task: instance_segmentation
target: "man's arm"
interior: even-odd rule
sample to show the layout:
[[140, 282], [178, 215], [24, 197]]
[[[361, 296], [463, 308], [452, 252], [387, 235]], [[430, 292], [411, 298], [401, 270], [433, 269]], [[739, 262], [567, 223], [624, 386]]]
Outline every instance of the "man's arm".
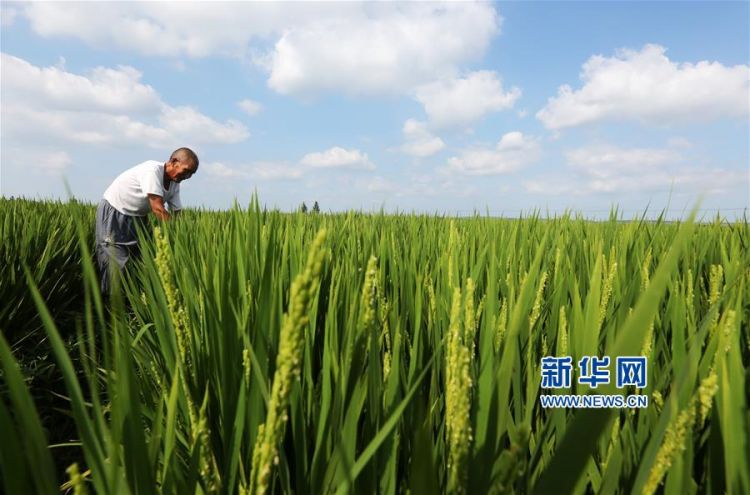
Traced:
[[166, 209], [164, 203], [163, 199], [161, 196], [150, 194], [148, 196], [151, 209], [154, 214], [161, 220], [169, 220], [171, 215]]

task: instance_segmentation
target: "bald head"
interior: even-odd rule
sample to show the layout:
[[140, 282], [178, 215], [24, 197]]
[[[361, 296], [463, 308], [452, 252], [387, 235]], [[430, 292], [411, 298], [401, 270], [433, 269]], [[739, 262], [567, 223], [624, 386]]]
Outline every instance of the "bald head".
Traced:
[[170, 159], [166, 162], [164, 171], [165, 177], [172, 181], [179, 182], [190, 178], [197, 172], [199, 161], [197, 156], [191, 149], [182, 147], [176, 150], [171, 154]]
[[170, 157], [170, 161], [175, 159], [181, 162], [187, 163], [194, 164], [196, 171], [199, 164], [199, 160], [196, 154], [190, 149], [186, 147], [181, 147], [173, 152]]

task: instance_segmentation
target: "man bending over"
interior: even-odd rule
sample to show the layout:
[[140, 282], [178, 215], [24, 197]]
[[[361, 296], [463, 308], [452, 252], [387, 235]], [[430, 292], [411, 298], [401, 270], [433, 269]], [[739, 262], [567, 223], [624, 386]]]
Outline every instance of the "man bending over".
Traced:
[[110, 294], [110, 265], [122, 272], [130, 258], [138, 255], [137, 225], [145, 225], [148, 213], [152, 213], [161, 220], [167, 220], [178, 215], [182, 207], [180, 199], [180, 182], [190, 178], [198, 170], [199, 160], [196, 154], [188, 148], [180, 148], [172, 153], [168, 161], [164, 163], [152, 160], [146, 161], [127, 170], [118, 176], [106, 190], [96, 212], [96, 255], [101, 277], [101, 289], [103, 294]]

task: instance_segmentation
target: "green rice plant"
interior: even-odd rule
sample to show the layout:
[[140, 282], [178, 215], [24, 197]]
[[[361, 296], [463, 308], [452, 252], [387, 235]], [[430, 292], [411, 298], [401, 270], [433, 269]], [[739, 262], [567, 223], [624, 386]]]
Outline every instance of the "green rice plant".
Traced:
[[[34, 304], [34, 314], [65, 387], [64, 415], [40, 415], [38, 391], [17, 363], [20, 355], [5, 331], [0, 343], [0, 434], [0, 484], [7, 493], [48, 493], [62, 489], [106, 493], [692, 493], [744, 493], [750, 491], [747, 372], [750, 361], [750, 253], [750, 227], [747, 220], [713, 222], [622, 221], [615, 210], [608, 221], [594, 222], [569, 214], [543, 219], [537, 212], [517, 219], [347, 213], [310, 215], [262, 209], [255, 198], [248, 207], [223, 211], [191, 210], [142, 239], [142, 259], [114, 283], [120, 288], [109, 303], [102, 302], [90, 253], [91, 209], [69, 204], [64, 259], [77, 260], [77, 282], [60, 285], [61, 299], [45, 297], [45, 275], [29, 265], [19, 297]], [[649, 358], [646, 388], [617, 391], [613, 383], [594, 389], [575, 382], [571, 394], [641, 393], [653, 399], [646, 409], [546, 409], [540, 406], [542, 356], [637, 356], [645, 349]], [[50, 433], [65, 416], [75, 425], [74, 442], [51, 442]], [[70, 298], [81, 303], [73, 321], [60, 316], [55, 305]], [[55, 223], [38, 222], [38, 237], [55, 235]], [[20, 215], [5, 215], [8, 232], [22, 229]], [[19, 202], [17, 211], [47, 211], [45, 206]], [[61, 471], [54, 463], [60, 452], [70, 459]]]
[[309, 323], [309, 305], [319, 279], [325, 253], [322, 245], [325, 239], [325, 230], [321, 230], [312, 245], [304, 272], [298, 276], [292, 284], [289, 311], [286, 316], [281, 330], [278, 355], [266, 422], [259, 427], [254, 450], [251, 478], [251, 484], [254, 493], [266, 493], [273, 464], [278, 464], [278, 444], [282, 441], [288, 417], [287, 409], [293, 381], [299, 378], [304, 340], [304, 329]]

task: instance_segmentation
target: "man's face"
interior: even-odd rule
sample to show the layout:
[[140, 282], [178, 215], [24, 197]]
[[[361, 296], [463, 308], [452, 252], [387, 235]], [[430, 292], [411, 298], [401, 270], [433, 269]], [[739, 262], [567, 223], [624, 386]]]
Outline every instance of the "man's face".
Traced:
[[172, 168], [171, 173], [167, 172], [171, 180], [178, 183], [189, 178], [196, 172], [197, 168], [193, 161], [184, 157], [172, 159]]

